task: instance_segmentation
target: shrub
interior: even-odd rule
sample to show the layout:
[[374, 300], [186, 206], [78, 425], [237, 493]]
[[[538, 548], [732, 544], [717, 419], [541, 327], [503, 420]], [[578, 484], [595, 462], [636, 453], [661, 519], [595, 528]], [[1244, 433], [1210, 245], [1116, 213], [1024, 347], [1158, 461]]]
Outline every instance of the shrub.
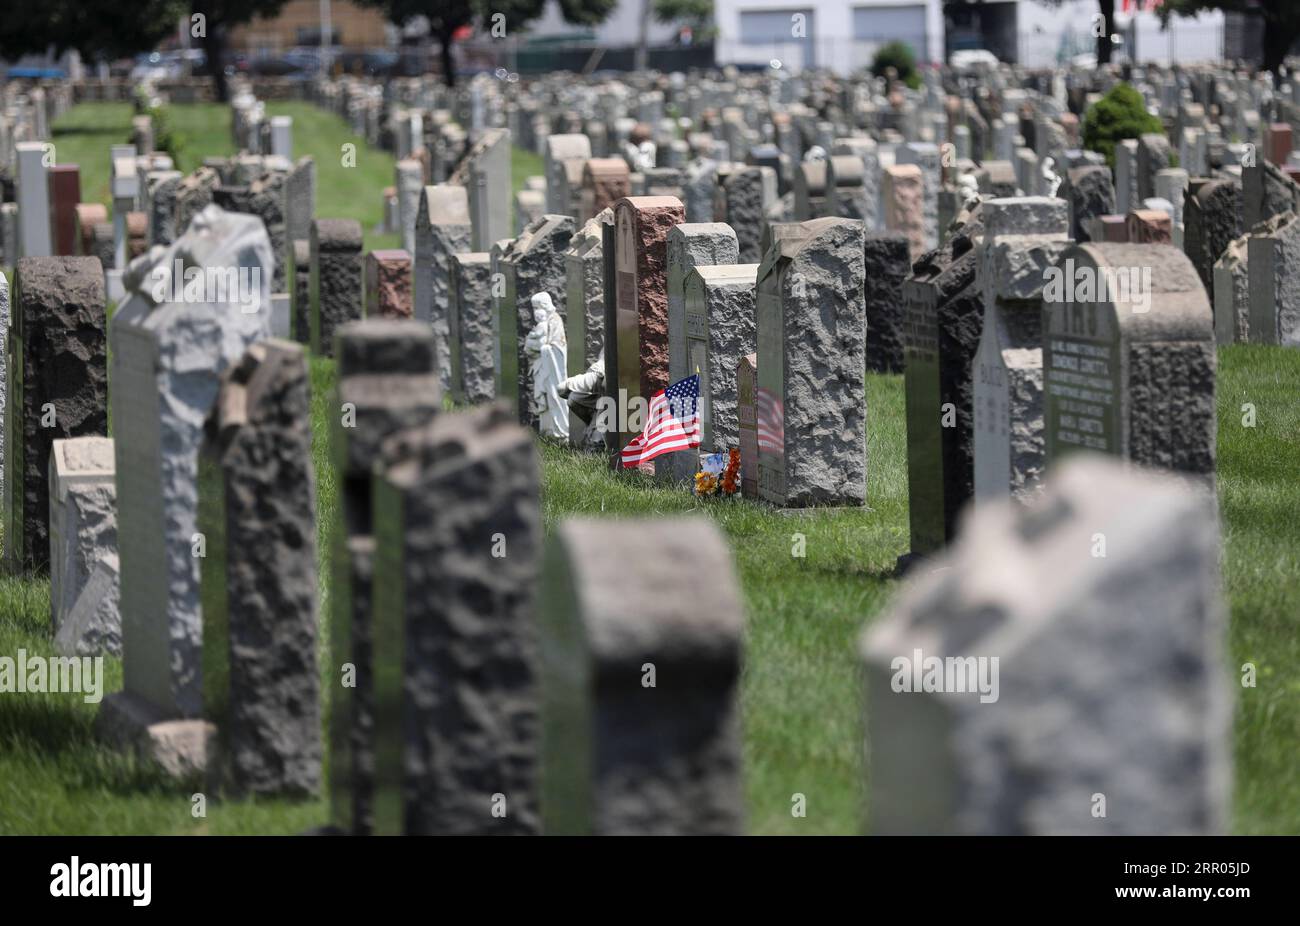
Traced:
[[1117, 142], [1149, 133], [1164, 133], [1163, 125], [1160, 119], [1147, 111], [1141, 94], [1128, 83], [1119, 83], [1085, 113], [1082, 133], [1084, 148], [1103, 154], [1108, 165], [1113, 171], [1115, 164], [1115, 146]]
[[883, 45], [876, 51], [871, 68], [872, 74], [877, 77], [885, 76], [887, 69], [892, 68], [896, 71], [898, 79], [913, 89], [920, 89], [921, 79], [916, 64], [916, 58], [910, 46], [900, 41], [892, 41]]

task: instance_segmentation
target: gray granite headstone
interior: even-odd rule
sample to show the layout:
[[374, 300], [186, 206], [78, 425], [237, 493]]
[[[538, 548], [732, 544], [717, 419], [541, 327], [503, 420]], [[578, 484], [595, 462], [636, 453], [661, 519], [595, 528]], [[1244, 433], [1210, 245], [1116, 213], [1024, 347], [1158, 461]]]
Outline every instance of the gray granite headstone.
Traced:
[[1049, 272], [1068, 245], [1069, 212], [1065, 201], [1044, 196], [990, 200], [981, 205], [985, 234], [979, 256], [978, 284], [984, 299], [984, 318], [979, 349], [974, 361], [974, 490], [977, 503], [1009, 492], [1020, 499], [1034, 491], [1044, 463], [1042, 327], [1041, 300]]
[[413, 314], [416, 319], [429, 324], [434, 332], [439, 376], [445, 391], [450, 389], [449, 315], [451, 311], [451, 262], [453, 254], [469, 251], [472, 238], [467, 191], [462, 187], [438, 185], [424, 187], [420, 192], [414, 230], [415, 237]]
[[449, 325], [448, 338], [451, 394], [454, 402], [473, 404], [489, 401], [495, 397], [495, 355], [497, 344], [495, 333], [495, 301], [492, 295], [492, 270], [490, 253], [463, 252], [451, 255], [451, 275], [452, 307], [448, 317]]
[[724, 214], [718, 218], [736, 230], [740, 251], [738, 260], [748, 263], [761, 261], [763, 256], [759, 246], [765, 220], [766, 209], [777, 199], [777, 180], [775, 171], [768, 167], [746, 167], [730, 172], [723, 183]]
[[1024, 506], [1005, 500], [975, 509], [951, 551], [905, 588], [890, 614], [874, 623], [860, 646], [865, 666], [869, 827], [873, 834], [1064, 835], [1157, 835], [1223, 833], [1231, 807], [1232, 711], [1224, 645], [1226, 617], [1219, 590], [1220, 544], [1214, 500], [1175, 481], [1082, 454], [1049, 474], [1045, 495]]
[[[128, 298], [118, 307], [111, 321], [112, 402], [120, 557], [124, 692], [105, 699], [99, 715], [107, 727], [198, 717], [202, 709], [201, 670], [202, 614], [199, 590], [200, 562], [207, 543], [198, 531], [198, 454], [203, 424], [217, 397], [220, 373], [241, 358], [249, 346], [270, 336], [269, 282], [274, 256], [264, 227], [256, 216], [228, 213], [213, 204], [194, 217], [187, 231], [170, 248], [145, 255], [133, 262], [127, 275]], [[167, 280], [177, 260], [187, 267], [243, 269], [260, 273], [261, 289], [249, 287], [242, 294], [214, 289], [206, 302], [153, 301], [155, 273]]]
[[[695, 267], [737, 263], [739, 251], [737, 236], [731, 227], [723, 223], [679, 224], [669, 229], [667, 236], [667, 268], [666, 273], [669, 355], [668, 383], [677, 382], [697, 372], [688, 355], [689, 322], [687, 314], [685, 284], [688, 275]], [[677, 480], [690, 480], [698, 470], [699, 450], [691, 449], [663, 455], [656, 460], [656, 473]], [[754, 350], [752, 345], [736, 356]], [[701, 383], [701, 398], [705, 394]], [[701, 347], [707, 339], [700, 339]]]
[[453, 176], [454, 181], [462, 182], [469, 190], [471, 222], [473, 227], [472, 246], [475, 251], [487, 251], [493, 243], [508, 236], [510, 231], [510, 191], [511, 139], [509, 129], [488, 129], [467, 155], [467, 168], [462, 181]]
[[308, 796], [320, 791], [322, 771], [320, 672], [317, 663], [317, 579], [315, 475], [312, 460], [310, 377], [305, 347], [286, 340], [258, 342], [222, 373], [216, 399], [205, 423], [199, 470], [199, 526], [207, 544], [201, 570], [204, 715], [217, 726], [216, 755], [207, 761], [208, 780], [217, 790], [237, 794]]
[[[416, 320], [368, 319], [347, 324], [337, 331], [336, 361], [338, 370], [336, 404], [331, 410], [333, 459], [340, 489], [338, 515], [333, 534], [329, 661], [325, 676], [331, 702], [329, 726], [331, 817], [345, 833], [369, 834], [374, 826], [376, 689], [378, 671], [401, 673], [400, 662], [377, 660], [383, 641], [374, 640], [375, 524], [372, 511], [372, 470], [381, 460], [381, 445], [398, 431], [427, 423], [442, 407], [432, 330]], [[356, 684], [349, 688], [343, 681], [350, 668]]]
[[342, 325], [362, 318], [362, 231], [359, 221], [348, 219], [316, 219], [311, 224], [310, 247], [310, 309], [312, 353], [318, 356], [333, 356], [336, 330]]
[[904, 312], [903, 283], [911, 271], [910, 247], [906, 235], [896, 232], [868, 232], [865, 236], [865, 251], [864, 296], [867, 331], [866, 360], [868, 370], [883, 373], [899, 373], [904, 371]]
[[758, 272], [756, 298], [758, 349], [758, 472], [760, 497], [780, 506], [861, 505], [866, 501], [865, 315], [863, 305], [864, 231], [861, 221], [826, 218], [802, 223], [806, 235], [786, 239], [771, 247]]
[[744, 620], [742, 600], [727, 542], [708, 519], [662, 519], [648, 520], [567, 520], [547, 545], [541, 624], [542, 686], [542, 807], [544, 831], [550, 835], [737, 835], [744, 830], [738, 693]]
[[697, 265], [687, 277], [684, 286], [684, 313], [686, 375], [698, 371], [700, 375], [701, 448], [704, 452], [729, 451], [740, 447], [737, 386], [737, 367], [739, 359], [756, 351], [755, 291], [759, 264], [722, 264], [714, 266]]
[[443, 835], [536, 834], [540, 829], [538, 646], [535, 598], [542, 533], [537, 452], [530, 432], [516, 423], [513, 409], [494, 404], [465, 412], [439, 415], [426, 424], [395, 433], [383, 447], [384, 463], [375, 478], [375, 695], [376, 785], [374, 813], [376, 834]]
[[1248, 239], [1248, 255], [1249, 307], [1248, 334], [1251, 343], [1291, 346], [1300, 346], [1300, 220], [1295, 212], [1286, 212], [1273, 217], [1254, 229]]
[[5, 563], [16, 574], [44, 572], [49, 566], [49, 482], [51, 446], [56, 439], [102, 435], [108, 431], [108, 382], [104, 274], [99, 261], [92, 257], [24, 257], [19, 259], [14, 276], [14, 309], [6, 342], [5, 469]]
[[[59, 652], [64, 655], [121, 655], [121, 633], [117, 581], [117, 526], [113, 439], [95, 436], [53, 441], [50, 459], [50, 596], [51, 626]], [[81, 598], [87, 593], [99, 562], [112, 556], [112, 587], [106, 592], [111, 608], [93, 610], [87, 614], [98, 619], [82, 624], [70, 620]]]
[[1044, 423], [1047, 459], [1052, 462], [1075, 450], [1090, 450], [1115, 455], [1133, 462], [1189, 474], [1213, 485], [1216, 454], [1216, 348], [1209, 303], [1189, 259], [1172, 245], [1094, 244], [1069, 247], [1057, 263], [1065, 278], [1085, 273], [1105, 282], [1106, 293], [1085, 294], [1047, 287], [1042, 296], [1044, 392]]

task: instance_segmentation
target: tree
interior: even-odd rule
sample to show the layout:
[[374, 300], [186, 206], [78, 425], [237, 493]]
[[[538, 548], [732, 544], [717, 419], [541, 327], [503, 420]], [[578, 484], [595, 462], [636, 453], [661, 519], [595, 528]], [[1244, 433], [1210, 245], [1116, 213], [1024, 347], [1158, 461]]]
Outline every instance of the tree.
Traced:
[[255, 17], [273, 18], [278, 14], [286, 0], [192, 0], [190, 29], [192, 38], [199, 39], [203, 47], [214, 82], [214, 88], [218, 101], [226, 102], [229, 96], [224, 64], [227, 41], [226, 31], [231, 27], [249, 22]]
[[[390, 21], [401, 28], [421, 16], [429, 23], [430, 36], [439, 42], [441, 66], [445, 83], [454, 87], [455, 78], [452, 43], [457, 33], [478, 19], [493, 37], [503, 37], [523, 27], [543, 13], [546, 0], [356, 0], [362, 5], [382, 10]], [[577, 25], [594, 25], [604, 21], [617, 4], [617, 0], [560, 0], [561, 13], [566, 22]]]
[[714, 12], [714, 0], [654, 0], [654, 16], [657, 22], [666, 24], [677, 22], [682, 22], [691, 27], [693, 35], [698, 38], [714, 32], [712, 24]]
[[1147, 111], [1142, 95], [1128, 83], [1118, 83], [1103, 97], [1091, 106], [1085, 114], [1082, 129], [1084, 148], [1103, 154], [1112, 171], [1115, 165], [1115, 147], [1118, 142], [1150, 133], [1164, 133], [1161, 120]]
[[40, 2], [12, 4], [0, 18], [0, 58], [16, 59], [28, 54], [43, 54], [51, 50], [56, 54], [75, 49], [88, 62], [103, 59], [126, 57], [152, 48], [174, 31], [187, 6], [184, 0], [134, 0], [126, 4], [119, 0], [40, 0]]
[[1272, 72], [1276, 81], [1280, 81], [1280, 68], [1286, 55], [1300, 37], [1300, 4], [1293, 0], [1166, 0], [1158, 11], [1163, 23], [1167, 24], [1172, 15], [1191, 17], [1203, 11], [1221, 10], [1227, 12], [1256, 13], [1263, 21], [1263, 54], [1262, 69]]

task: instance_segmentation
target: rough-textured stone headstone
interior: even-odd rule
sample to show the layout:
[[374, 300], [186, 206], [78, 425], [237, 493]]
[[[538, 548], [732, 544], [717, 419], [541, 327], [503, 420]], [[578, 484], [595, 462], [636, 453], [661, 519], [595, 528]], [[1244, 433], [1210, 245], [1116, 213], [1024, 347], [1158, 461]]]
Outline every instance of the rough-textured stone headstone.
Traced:
[[1188, 258], [1172, 246], [1090, 244], [1068, 248], [1058, 263], [1066, 281], [1082, 272], [1106, 283], [1106, 293], [1068, 300], [1069, 291], [1044, 290], [1042, 301], [1045, 393], [1044, 422], [1048, 460], [1053, 462], [1071, 451], [1084, 449], [1116, 455], [1133, 462], [1183, 472], [1213, 482], [1216, 438], [1215, 382], [1216, 356], [1212, 317], [1208, 301]]
[[[54, 441], [50, 458], [50, 590], [51, 624], [58, 651], [64, 655], [121, 655], [121, 631], [116, 578], [117, 528], [113, 440], [102, 437], [84, 437]], [[105, 596], [112, 599], [109, 610], [89, 609], [86, 615], [96, 620], [74, 624], [69, 621], [83, 595], [87, 593], [99, 562], [112, 556], [112, 586]]]
[[910, 259], [916, 260], [925, 249], [924, 202], [924, 185], [921, 169], [916, 165], [902, 165], [896, 164], [885, 168], [882, 184], [881, 207], [884, 229], [904, 235], [909, 243]]
[[[669, 341], [667, 295], [667, 242], [669, 230], [684, 221], [684, 206], [675, 197], [628, 197], [615, 205], [615, 306], [617, 319], [617, 386], [624, 390], [628, 399], [639, 396], [648, 401], [654, 393], [670, 384]], [[634, 435], [620, 434], [620, 449]], [[607, 337], [606, 344], [608, 355], [610, 343]]]
[[19, 259], [14, 276], [14, 309], [6, 344], [5, 535], [5, 561], [13, 573], [43, 572], [49, 564], [49, 480], [51, 448], [53, 440], [105, 434], [108, 426], [107, 366], [104, 275], [98, 260], [88, 257], [26, 257]]
[[1116, 213], [1115, 191], [1109, 168], [1102, 165], [1089, 165], [1068, 170], [1067, 180], [1062, 189], [1069, 204], [1071, 237], [1083, 243], [1090, 240], [1088, 230], [1089, 220]]
[[274, 267], [270, 284], [272, 294], [286, 293], [286, 234], [284, 188], [287, 173], [280, 170], [269, 170], [250, 182], [244, 206], [238, 211], [245, 211], [257, 216], [262, 220], [273, 249]]
[[1181, 248], [1184, 244], [1184, 220], [1185, 199], [1189, 181], [1188, 172], [1181, 168], [1168, 168], [1157, 171], [1154, 183], [1157, 197], [1165, 199], [1173, 205], [1172, 230], [1174, 244]]
[[691, 161], [686, 167], [682, 188], [682, 198], [684, 203], [686, 222], [691, 223], [701, 223], [714, 221], [713, 208], [718, 162], [709, 158], [699, 158]]
[[865, 270], [864, 296], [867, 329], [866, 368], [874, 372], [901, 373], [904, 369], [904, 349], [903, 320], [904, 310], [903, 283], [911, 271], [910, 243], [905, 234], [894, 232], [868, 232], [865, 236]]
[[[1078, 458], [1052, 473], [1045, 496], [1026, 507], [1007, 502], [977, 509], [950, 553], [905, 590], [890, 615], [875, 622], [864, 638], [870, 829], [874, 834], [1089, 835], [1213, 834], [1225, 831], [1231, 804], [1231, 700], [1224, 665], [1225, 614], [1218, 587], [1220, 545], [1213, 499], [1170, 480], [1095, 458]], [[1106, 556], [1091, 554], [1103, 536]], [[1095, 812], [1104, 796], [1106, 814]]]
[[1300, 346], [1300, 221], [1295, 213], [1287, 212], [1274, 217], [1254, 229], [1248, 239], [1249, 316], [1247, 329], [1250, 343]]
[[176, 197], [184, 176], [178, 171], [159, 171], [148, 174], [148, 197], [149, 201], [148, 226], [149, 245], [170, 245], [177, 235], [175, 220], [176, 216]]
[[862, 222], [845, 219], [818, 219], [804, 223], [805, 236], [786, 239], [771, 248], [759, 271], [756, 292], [759, 391], [756, 400], [759, 460], [759, 490], [761, 497], [779, 506], [862, 505], [866, 499], [865, 315], [863, 309], [864, 233]]
[[283, 187], [286, 237], [289, 243], [309, 239], [311, 222], [315, 217], [316, 193], [316, 172], [314, 159], [310, 156], [305, 156], [297, 160], [287, 175]]
[[720, 216], [715, 208], [715, 218], [731, 226], [736, 232], [740, 250], [739, 261], [746, 263], [759, 262], [764, 258], [759, 246], [765, 222], [765, 214], [768, 207], [777, 200], [777, 174], [771, 167], [745, 167], [729, 173], [723, 181], [722, 199], [724, 207]]
[[[679, 834], [710, 835], [739, 834], [744, 828], [738, 693], [743, 625], [742, 600], [727, 544], [718, 529], [705, 519], [659, 519], [651, 521], [568, 520], [547, 546], [542, 622], [543, 819], [546, 834]], [[647, 671], [654, 671], [655, 685], [646, 685]]]
[[974, 361], [974, 492], [978, 503], [1007, 493], [1022, 499], [1035, 490], [1044, 463], [1042, 315], [1041, 304], [1050, 271], [1068, 245], [1069, 209], [1063, 200], [1046, 197], [1023, 197], [983, 202], [984, 238], [979, 257], [978, 283], [986, 303], [979, 350]]
[[417, 216], [424, 187], [423, 166], [418, 160], [407, 158], [397, 162], [395, 166], [396, 190], [398, 209], [398, 229], [402, 248], [409, 254], [415, 253], [416, 244], [415, 240]]
[[[686, 279], [695, 267], [737, 263], [739, 250], [736, 233], [725, 223], [679, 224], [669, 229], [667, 237], [667, 269], [666, 273], [669, 364], [668, 383], [676, 382], [694, 373], [698, 364], [692, 362], [689, 353], [691, 319], [687, 315]], [[656, 462], [656, 473], [688, 481], [698, 470], [699, 450], [687, 450], [661, 456]], [[706, 328], [695, 335], [698, 340], [697, 352], [705, 348], [708, 341]], [[753, 344], [738, 353], [749, 353], [753, 348]], [[705, 389], [702, 381], [700, 395], [703, 400]]]
[[489, 401], [495, 396], [495, 354], [498, 344], [494, 329], [495, 308], [492, 293], [491, 254], [475, 252], [462, 252], [451, 256], [451, 278], [452, 306], [448, 314], [448, 368], [451, 394], [455, 402], [473, 404]]
[[[869, 232], [880, 227], [879, 211], [881, 172], [880, 155], [874, 140], [866, 137], [850, 137], [836, 140], [832, 153], [837, 156], [846, 156], [856, 159], [862, 167], [857, 171], [832, 157], [831, 162], [832, 181], [839, 197], [839, 216], [863, 219]], [[842, 185], [841, 176], [847, 172], [851, 176], [856, 174], [856, 182], [850, 185]]]
[[222, 373], [216, 399], [204, 426], [199, 475], [199, 527], [207, 542], [201, 569], [204, 714], [217, 728], [216, 756], [207, 760], [208, 779], [219, 789], [242, 794], [312, 795], [320, 790], [322, 769], [320, 675], [317, 663], [317, 561], [309, 370], [304, 347], [280, 339], [257, 343]]
[[220, 183], [219, 173], [213, 168], [204, 166], [182, 179], [176, 190], [174, 206], [175, 212], [174, 235], [179, 236], [186, 232], [193, 217], [213, 201], [214, 191]]
[[403, 318], [412, 318], [411, 275], [411, 255], [403, 249], [374, 251], [368, 252], [365, 267], [366, 317]]
[[498, 301], [497, 335], [499, 339], [499, 359], [495, 395], [515, 405], [520, 423], [530, 427], [536, 427], [536, 417], [531, 408], [531, 386], [530, 363], [524, 352], [525, 340], [536, 322], [531, 299], [538, 293], [547, 292], [561, 317], [565, 318], [567, 285], [565, 257], [575, 230], [573, 217], [561, 215], [546, 215], [526, 229], [524, 234], [513, 240], [501, 255], [499, 270], [504, 276], [504, 291]]
[[362, 318], [362, 231], [359, 221], [348, 219], [317, 219], [312, 222], [310, 242], [310, 312], [312, 353], [321, 356], [333, 356], [336, 330], [342, 325]]
[[1213, 293], [1213, 266], [1232, 241], [1242, 234], [1241, 197], [1241, 184], [1228, 180], [1212, 180], [1200, 182], [1194, 182], [1185, 203], [1184, 249], [1196, 269], [1208, 296]]
[[[604, 342], [604, 312], [602, 226], [613, 222], [613, 210], [605, 210], [587, 222], [571, 240], [570, 248], [565, 252], [566, 282], [566, 309], [567, 375], [572, 376], [585, 372], [601, 355]], [[571, 415], [571, 427], [581, 427], [581, 419]]]
[[[197, 530], [197, 468], [202, 426], [217, 396], [220, 373], [270, 332], [269, 281], [273, 256], [265, 228], [256, 217], [224, 212], [213, 204], [197, 215], [174, 245], [132, 265], [127, 276], [128, 298], [117, 308], [111, 323], [113, 389], [111, 393], [117, 485], [125, 690], [104, 700], [98, 720], [104, 733], [116, 739], [134, 739], [162, 761], [170, 750], [179, 766], [202, 767], [206, 734], [202, 723], [173, 725], [178, 718], [197, 718], [203, 708], [200, 673], [202, 626], [198, 571], [205, 542]], [[208, 268], [258, 268], [262, 287], [248, 290], [249, 304], [227, 289], [225, 301], [154, 303], [154, 271], [167, 278], [176, 262]], [[220, 288], [206, 295], [219, 299]]]
[[[684, 285], [685, 376], [698, 372], [700, 379], [701, 450], [726, 452], [740, 447], [742, 441], [737, 408], [737, 359], [753, 354], [756, 346], [755, 291], [759, 264], [721, 264], [715, 266], [697, 265], [686, 278]], [[752, 409], [753, 390], [751, 384], [750, 396]], [[751, 432], [755, 420], [750, 417]]]
[[534, 834], [540, 830], [538, 646], [535, 597], [542, 535], [537, 454], [531, 434], [515, 422], [513, 409], [492, 405], [462, 413], [439, 415], [425, 425], [396, 433], [384, 446], [384, 464], [375, 479], [375, 696], [376, 778], [375, 833], [419, 835]]
[[1250, 233], [1234, 240], [1215, 264], [1213, 271], [1213, 309], [1216, 341], [1219, 345], [1249, 341], [1250, 286], [1248, 262]]
[[432, 325], [438, 350], [438, 367], [444, 390], [450, 389], [449, 313], [452, 299], [450, 286], [452, 254], [470, 251], [472, 234], [467, 193], [463, 187], [439, 185], [424, 187], [421, 192], [415, 226], [414, 295], [414, 317]]
[[1116, 202], [1118, 213], [1126, 214], [1140, 203], [1142, 198], [1139, 190], [1138, 139], [1124, 139], [1117, 142], [1114, 147]]
[[368, 319], [341, 327], [337, 334], [337, 406], [332, 411], [332, 452], [340, 489], [338, 518], [333, 535], [329, 665], [324, 677], [338, 680], [349, 663], [355, 670], [356, 687], [332, 686], [329, 735], [331, 816], [344, 832], [366, 835], [372, 830], [375, 770], [376, 678], [378, 671], [401, 672], [400, 663], [378, 662], [375, 650], [386, 642], [374, 640], [373, 582], [375, 547], [372, 507], [372, 470], [381, 461], [381, 445], [396, 432], [424, 424], [442, 407], [432, 331], [415, 320]]

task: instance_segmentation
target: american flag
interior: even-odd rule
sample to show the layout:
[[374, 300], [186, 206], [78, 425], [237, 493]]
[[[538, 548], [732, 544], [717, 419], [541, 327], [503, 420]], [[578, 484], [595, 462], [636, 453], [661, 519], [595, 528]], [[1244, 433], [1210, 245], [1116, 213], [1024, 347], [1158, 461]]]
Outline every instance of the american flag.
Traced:
[[650, 401], [646, 425], [642, 434], [632, 439], [621, 452], [623, 468], [632, 468], [665, 453], [698, 447], [701, 442], [701, 430], [699, 412], [699, 374], [694, 374], [654, 394]]
[[784, 454], [784, 425], [783, 404], [781, 396], [763, 388], [757, 388], [756, 393], [756, 436], [758, 448], [776, 454]]

